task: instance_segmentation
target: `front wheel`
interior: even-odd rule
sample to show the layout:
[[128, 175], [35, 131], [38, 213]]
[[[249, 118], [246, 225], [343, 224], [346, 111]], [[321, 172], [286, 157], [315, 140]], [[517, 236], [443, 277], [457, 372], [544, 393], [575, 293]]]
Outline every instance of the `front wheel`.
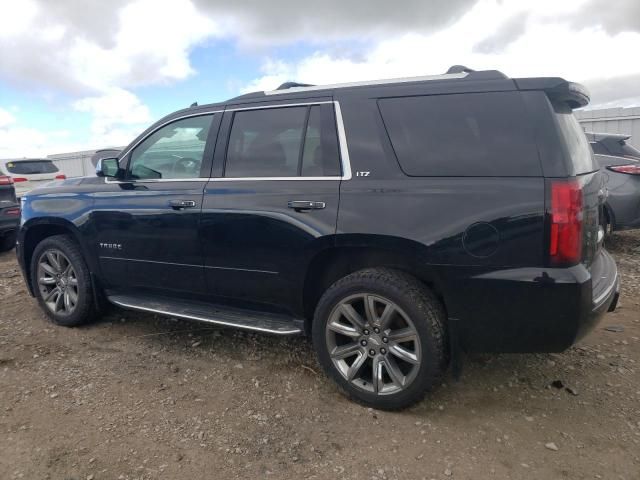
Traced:
[[89, 270], [78, 245], [72, 237], [67, 235], [57, 235], [45, 239], [37, 245], [32, 255], [31, 268], [31, 278], [33, 290], [41, 307], [52, 321], [56, 324], [64, 326], [75, 326], [85, 323], [94, 316], [93, 293]]
[[405, 408], [420, 400], [439, 380], [446, 367], [445, 318], [444, 310], [438, 299], [417, 279], [402, 272], [383, 267], [355, 272], [332, 285], [322, 297], [316, 310], [313, 327], [313, 341], [320, 362], [325, 371], [349, 397], [367, 406], [389, 410]]

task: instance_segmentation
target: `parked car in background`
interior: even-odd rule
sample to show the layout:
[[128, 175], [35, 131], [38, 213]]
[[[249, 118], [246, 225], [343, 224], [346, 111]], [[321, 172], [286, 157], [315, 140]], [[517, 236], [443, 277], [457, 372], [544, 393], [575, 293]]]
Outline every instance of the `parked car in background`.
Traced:
[[16, 240], [16, 235], [20, 220], [20, 207], [17, 199], [13, 180], [10, 176], [0, 175], [0, 252], [4, 252], [13, 248]]
[[586, 135], [594, 152], [596, 160], [601, 169], [608, 192], [608, 196], [604, 206], [604, 214], [600, 219], [606, 235], [616, 230], [640, 228], [640, 151], [628, 142], [631, 136], [616, 134], [587, 132]]
[[631, 136], [625, 134], [599, 133], [587, 132], [586, 134], [594, 153], [598, 155], [615, 156], [633, 159], [640, 161], [640, 150], [639, 150], [628, 142]]
[[72, 179], [37, 189], [23, 198], [23, 215], [16, 251], [29, 291], [54, 323], [71, 327], [95, 319], [104, 301], [126, 308], [277, 335], [311, 335], [322, 368], [349, 396], [366, 405], [386, 409], [406, 408], [438, 385], [450, 359], [456, 360], [461, 350], [488, 352], [545, 352], [565, 350], [594, 327], [603, 314], [616, 308], [619, 286], [616, 264], [603, 247], [599, 216], [604, 198], [598, 165], [572, 110], [587, 105], [590, 96], [582, 86], [557, 78], [510, 78], [497, 71], [473, 71], [456, 65], [445, 75], [322, 86], [285, 84], [275, 91], [249, 93], [220, 103], [183, 109], [160, 120], [139, 136], [118, 157], [99, 160], [95, 177]]
[[15, 185], [16, 194], [19, 199], [28, 192], [37, 187], [45, 184], [54, 180], [62, 180], [67, 178], [50, 159], [34, 159], [4, 160], [0, 160], [0, 175], [11, 176]]

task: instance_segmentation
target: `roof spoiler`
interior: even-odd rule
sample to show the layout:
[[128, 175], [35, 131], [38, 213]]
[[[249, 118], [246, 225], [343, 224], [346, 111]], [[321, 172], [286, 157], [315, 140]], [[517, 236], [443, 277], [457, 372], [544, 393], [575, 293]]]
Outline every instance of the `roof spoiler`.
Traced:
[[587, 89], [583, 85], [576, 83], [567, 81], [561, 78], [553, 77], [534, 77], [532, 78], [516, 78], [514, 81], [519, 90], [540, 90], [545, 92], [550, 100], [557, 102], [563, 102], [573, 109], [585, 107], [590, 102], [590, 95]]

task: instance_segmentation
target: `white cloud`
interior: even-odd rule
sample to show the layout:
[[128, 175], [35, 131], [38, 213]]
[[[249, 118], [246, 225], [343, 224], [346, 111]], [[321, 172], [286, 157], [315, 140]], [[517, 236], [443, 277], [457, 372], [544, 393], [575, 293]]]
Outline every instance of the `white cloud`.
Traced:
[[7, 127], [15, 122], [15, 117], [8, 111], [4, 109], [0, 108], [0, 129], [5, 128]]
[[70, 132], [63, 130], [58, 130], [44, 131], [24, 126], [19, 123], [19, 119], [12, 117], [10, 122], [3, 124], [1, 121], [2, 113], [7, 111], [0, 108], [0, 158], [10, 158], [33, 157], [44, 156], [51, 153], [51, 148], [59, 148], [59, 151], [68, 151], [78, 149], [80, 146], [69, 141]]
[[[463, 64], [475, 69], [499, 69], [509, 76], [559, 76], [586, 84], [597, 83], [602, 79], [636, 74], [640, 73], [640, 65], [629, 60], [630, 52], [640, 51], [640, 32], [628, 32], [611, 35], [600, 27], [593, 26], [574, 31], [566, 23], [569, 2], [539, 1], [533, 10], [524, 2], [514, 1], [501, 3], [485, 0], [480, 2], [455, 24], [448, 28], [429, 35], [409, 33], [380, 41], [364, 52], [360, 59], [354, 59], [320, 51], [293, 63], [273, 58], [264, 63], [264, 74], [251, 82], [242, 91], [268, 90], [275, 88], [282, 82], [291, 80], [315, 84], [322, 84], [380, 78], [388, 78], [441, 73], [454, 64]], [[617, 91], [618, 98], [638, 97], [638, 85], [627, 82], [625, 90]], [[503, 25], [507, 26], [502, 47], [486, 41], [495, 35]], [[572, 11], [581, 6], [583, 0], [569, 4]], [[492, 48], [476, 48], [484, 43]], [[593, 102], [606, 101], [595, 96]], [[522, 32], [516, 30], [520, 25]]]
[[98, 96], [88, 97], [74, 102], [73, 107], [78, 111], [92, 114], [91, 131], [92, 135], [88, 143], [96, 146], [107, 145], [119, 145], [128, 144], [135, 135], [141, 132], [151, 122], [151, 115], [148, 107], [141, 102], [135, 95], [125, 89], [113, 88]]
[[[63, 90], [73, 95], [102, 91], [112, 87], [129, 88], [139, 85], [158, 84], [183, 79], [194, 73], [189, 60], [189, 51], [198, 43], [219, 33], [216, 23], [197, 11], [190, 0], [168, 0], [161, 2], [150, 0], [136, 0], [125, 5], [123, 1], [108, 2], [109, 10], [93, 3], [76, 0], [53, 2], [26, 0], [7, 5], [0, 16], [0, 76], [22, 85], [30, 85], [43, 90]], [[88, 3], [97, 8], [87, 9]]]
[[[140, 86], [174, 84], [196, 73], [189, 57], [194, 47], [216, 39], [230, 40], [246, 50], [272, 56], [264, 62], [262, 74], [240, 89], [247, 91], [271, 89], [288, 80], [320, 84], [344, 81], [442, 73], [452, 64], [464, 64], [476, 69], [498, 69], [510, 76], [560, 76], [584, 83], [593, 90], [593, 104], [610, 103], [625, 105], [639, 102], [640, 65], [633, 61], [640, 48], [639, 0], [618, 0], [614, 6], [609, 0], [461, 0], [439, 1], [407, 0], [400, 3], [383, 0], [325, 0], [305, 9], [298, 0], [113, 0], [106, 2], [79, 0], [22, 0], [2, 3], [0, 18], [0, 80], [59, 104], [63, 100], [68, 108], [90, 116], [90, 138], [80, 144], [70, 145], [68, 131], [38, 131], [26, 125], [19, 112], [0, 109], [0, 154], [34, 154], [49, 145], [48, 153], [68, 147], [81, 148], [126, 144], [152, 120], [149, 110], [133, 92]], [[296, 44], [313, 45], [315, 52], [296, 61], [274, 56], [270, 47]]]
[[[82, 144], [82, 148], [126, 144], [151, 121], [150, 111], [130, 90], [141, 85], [164, 84], [185, 79], [195, 72], [189, 60], [189, 53], [194, 46], [217, 33], [217, 23], [197, 11], [191, 0], [168, 0], [161, 2], [153, 0], [115, 0], [103, 3], [72, 0], [50, 2], [42, 0], [25, 0], [4, 5], [0, 17], [0, 76], [23, 89], [30, 89], [48, 98], [59, 96], [71, 97], [70, 108], [91, 114], [91, 138]], [[14, 140], [9, 139], [6, 128], [2, 137], [18, 148], [28, 148], [39, 152], [37, 145], [58, 139], [58, 135], [15, 126], [10, 130]], [[0, 126], [12, 118], [0, 111]], [[0, 147], [7, 151], [14, 151], [14, 147]], [[20, 142], [33, 139], [20, 146]]]

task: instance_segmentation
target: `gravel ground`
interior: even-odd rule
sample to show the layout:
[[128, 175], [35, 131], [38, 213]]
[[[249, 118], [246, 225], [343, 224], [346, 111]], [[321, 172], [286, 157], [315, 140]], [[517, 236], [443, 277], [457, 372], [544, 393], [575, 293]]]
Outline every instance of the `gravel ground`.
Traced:
[[606, 317], [583, 342], [563, 354], [527, 355], [475, 355], [466, 358], [461, 382], [447, 382], [419, 405], [400, 413], [375, 412], [345, 400], [321, 373], [308, 340], [301, 338], [278, 338], [210, 328], [205, 325], [116, 310], [94, 324], [72, 330], [51, 325], [26, 292], [12, 252], [0, 256], [0, 478], [7, 479], [289, 478], [300, 479], [483, 479], [556, 478], [579, 479], [640, 479], [640, 233], [617, 234], [608, 246], [617, 259], [623, 280], [621, 308]]

